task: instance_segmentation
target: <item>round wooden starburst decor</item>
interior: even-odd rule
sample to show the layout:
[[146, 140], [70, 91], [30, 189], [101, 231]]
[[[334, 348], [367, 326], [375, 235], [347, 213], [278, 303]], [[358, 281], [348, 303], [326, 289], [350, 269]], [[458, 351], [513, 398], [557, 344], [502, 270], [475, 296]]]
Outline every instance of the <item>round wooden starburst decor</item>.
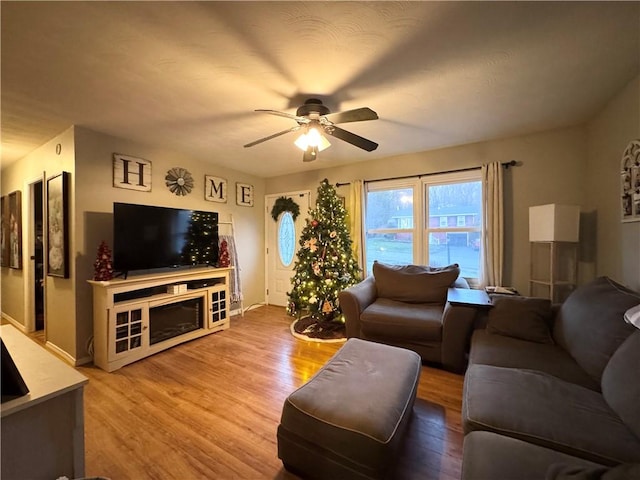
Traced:
[[179, 167], [174, 167], [168, 171], [165, 177], [166, 185], [171, 192], [179, 196], [185, 196], [190, 193], [194, 185], [194, 181], [190, 172], [183, 168]]

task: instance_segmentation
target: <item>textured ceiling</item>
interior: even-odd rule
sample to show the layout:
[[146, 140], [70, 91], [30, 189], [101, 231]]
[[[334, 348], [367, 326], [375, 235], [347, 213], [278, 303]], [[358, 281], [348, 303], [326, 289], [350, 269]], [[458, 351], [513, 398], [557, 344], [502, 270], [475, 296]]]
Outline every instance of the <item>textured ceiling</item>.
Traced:
[[[126, 2], [1, 2], [1, 91], [2, 164], [19, 159], [73, 124], [195, 157], [264, 177], [574, 125], [587, 121], [640, 71], [640, 2]], [[292, 120], [252, 111], [259, 108], [292, 112], [309, 96], [322, 98], [334, 112], [367, 106], [378, 112], [379, 120], [341, 125], [346, 129], [381, 144], [370, 154], [335, 138], [315, 163], [303, 163], [301, 152], [293, 146], [293, 132], [248, 149], [243, 144], [296, 125]]]

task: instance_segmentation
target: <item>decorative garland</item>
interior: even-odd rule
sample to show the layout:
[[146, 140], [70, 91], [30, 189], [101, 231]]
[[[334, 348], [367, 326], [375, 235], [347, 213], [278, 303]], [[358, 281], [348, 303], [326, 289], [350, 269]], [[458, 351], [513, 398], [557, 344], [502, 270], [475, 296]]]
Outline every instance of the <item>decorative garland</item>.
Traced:
[[291, 198], [282, 196], [277, 199], [271, 211], [271, 215], [275, 222], [277, 221], [280, 214], [286, 211], [290, 212], [294, 221], [300, 213], [300, 208], [298, 204]]

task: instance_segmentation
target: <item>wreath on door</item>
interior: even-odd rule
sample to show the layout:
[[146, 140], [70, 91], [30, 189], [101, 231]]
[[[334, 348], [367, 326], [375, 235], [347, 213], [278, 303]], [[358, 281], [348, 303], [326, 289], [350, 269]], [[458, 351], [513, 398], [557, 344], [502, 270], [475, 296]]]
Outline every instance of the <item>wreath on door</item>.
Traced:
[[277, 221], [281, 213], [286, 211], [290, 212], [294, 221], [300, 213], [300, 207], [292, 198], [283, 196], [278, 198], [275, 202], [273, 207], [271, 211], [271, 215], [275, 222]]

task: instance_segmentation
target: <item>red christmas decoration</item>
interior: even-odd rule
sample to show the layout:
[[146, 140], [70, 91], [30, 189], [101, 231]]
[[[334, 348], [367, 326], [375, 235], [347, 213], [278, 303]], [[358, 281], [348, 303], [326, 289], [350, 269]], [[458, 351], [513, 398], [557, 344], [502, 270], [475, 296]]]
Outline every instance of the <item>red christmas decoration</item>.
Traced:
[[230, 261], [228, 248], [228, 244], [226, 240], [222, 240], [220, 244], [218, 266], [221, 267], [229, 267], [230, 265]]
[[98, 248], [97, 255], [94, 265], [94, 280], [99, 281], [107, 281], [113, 279], [112, 257], [112, 253], [105, 241], [102, 241]]

